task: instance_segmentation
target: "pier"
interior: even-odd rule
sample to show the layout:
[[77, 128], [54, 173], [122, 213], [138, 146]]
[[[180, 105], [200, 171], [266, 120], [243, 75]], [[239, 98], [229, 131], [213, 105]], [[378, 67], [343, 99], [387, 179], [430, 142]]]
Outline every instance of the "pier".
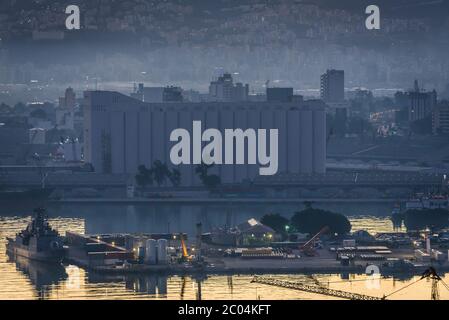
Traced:
[[374, 199], [364, 198], [350, 199], [328, 198], [66, 198], [58, 200], [51, 200], [50, 203], [75, 204], [145, 204], [149, 203], [160, 204], [234, 204], [232, 203], [241, 204], [303, 204], [304, 202], [325, 203], [391, 203], [404, 202], [408, 199], [387, 199], [383, 198], [379, 199], [373, 198]]

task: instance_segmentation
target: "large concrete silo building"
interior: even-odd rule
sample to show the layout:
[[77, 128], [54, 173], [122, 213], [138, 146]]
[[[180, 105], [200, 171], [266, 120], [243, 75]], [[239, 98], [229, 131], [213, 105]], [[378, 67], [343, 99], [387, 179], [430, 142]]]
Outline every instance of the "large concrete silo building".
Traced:
[[[116, 92], [102, 91], [87, 91], [84, 95], [84, 139], [85, 161], [92, 164], [96, 172], [107, 173], [124, 173], [135, 174], [139, 165], [143, 164], [149, 167], [156, 159], [165, 162], [170, 167], [174, 167], [170, 160], [170, 149], [176, 142], [170, 142], [170, 133], [176, 128], [184, 128], [191, 132], [193, 120], [202, 120], [203, 130], [214, 127], [222, 132], [226, 129], [278, 129], [278, 173], [293, 173], [312, 174], [325, 172], [326, 148], [326, 117], [324, 107], [321, 101], [316, 100], [299, 103], [255, 102], [147, 103]], [[235, 165], [223, 164], [212, 167], [211, 172], [220, 175], [222, 183], [238, 183], [256, 178], [259, 174], [259, 165]], [[195, 171], [195, 165], [177, 165], [181, 173], [182, 186], [201, 185]]]

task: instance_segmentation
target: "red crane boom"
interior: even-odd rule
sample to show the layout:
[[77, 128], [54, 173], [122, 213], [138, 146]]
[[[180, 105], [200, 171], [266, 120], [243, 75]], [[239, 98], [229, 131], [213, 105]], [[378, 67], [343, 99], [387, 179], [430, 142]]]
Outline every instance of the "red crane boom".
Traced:
[[306, 253], [310, 253], [313, 254], [313, 247], [315, 240], [319, 238], [322, 235], [328, 232], [329, 231], [329, 227], [327, 226], [325, 226], [316, 234], [309, 240], [303, 245], [299, 249]]

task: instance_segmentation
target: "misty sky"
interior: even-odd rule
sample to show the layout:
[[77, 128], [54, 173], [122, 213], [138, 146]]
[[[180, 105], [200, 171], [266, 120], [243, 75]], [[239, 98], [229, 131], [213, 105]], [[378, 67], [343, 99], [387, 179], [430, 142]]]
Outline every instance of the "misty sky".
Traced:
[[[0, 59], [0, 83], [26, 83], [32, 79], [51, 84], [77, 83], [81, 85], [89, 79], [97, 78], [104, 82], [142, 82], [165, 85], [171, 84], [205, 90], [209, 81], [221, 71], [235, 72], [237, 80], [250, 83], [254, 90], [260, 90], [267, 79], [281, 86], [293, 86], [297, 89], [317, 89], [320, 75], [328, 68], [337, 68], [346, 70], [347, 87], [390, 88], [411, 88], [412, 79], [419, 78], [426, 88], [444, 92], [449, 82], [449, 63], [446, 58], [449, 47], [449, 1], [431, 0], [376, 0], [381, 9], [381, 31], [370, 31], [365, 28], [365, 7], [373, 2], [362, 0], [268, 1], [200, 0], [190, 1], [182, 0], [154, 1], [142, 0], [78, 1], [81, 9], [82, 30], [68, 32], [64, 29], [65, 7], [70, 1], [24, 1], [3, 0], [0, 18], [0, 37], [2, 41]], [[36, 40], [36, 33], [64, 32], [64, 40]]]

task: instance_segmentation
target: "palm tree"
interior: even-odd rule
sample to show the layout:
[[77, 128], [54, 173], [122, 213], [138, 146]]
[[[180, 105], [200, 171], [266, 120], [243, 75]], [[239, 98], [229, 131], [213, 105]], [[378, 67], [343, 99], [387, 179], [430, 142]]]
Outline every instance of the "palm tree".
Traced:
[[212, 189], [214, 189], [221, 184], [221, 179], [218, 175], [212, 174], [213, 175], [208, 175], [205, 180], [205, 184], [207, 188]]
[[196, 165], [195, 171], [198, 175], [203, 184], [206, 184], [205, 181], [208, 175], [207, 173], [209, 168], [209, 166], [203, 163], [197, 166]]
[[210, 189], [215, 189], [220, 183], [221, 185], [221, 180], [219, 176], [214, 174], [210, 175], [208, 174], [208, 170], [214, 165], [209, 165], [202, 163], [203, 164], [196, 166], [195, 171], [198, 175], [203, 185]]
[[144, 165], [140, 165], [138, 168], [138, 172], [135, 176], [136, 181], [138, 185], [142, 187], [147, 187], [145, 186], [149, 185], [153, 184], [153, 178], [151, 169], [147, 169]]
[[159, 187], [163, 184], [164, 184], [166, 180], [170, 175], [170, 171], [165, 163], [163, 163], [159, 160], [155, 160], [157, 161], [154, 161], [152, 166], [150, 170], [152, 171], [154, 179], [158, 185]]
[[156, 160], [153, 164], [150, 169], [146, 168], [145, 165], [140, 165], [138, 168], [138, 172], [135, 176], [136, 181], [139, 186], [144, 187], [148, 185], [152, 185], [154, 181], [160, 186], [165, 182], [168, 177], [173, 186], [179, 186], [181, 179], [181, 174], [179, 170], [175, 168], [171, 171], [169, 169], [166, 164], [158, 160]]
[[172, 184], [172, 185], [176, 187], [180, 185], [181, 181], [181, 174], [179, 170], [175, 168], [170, 172], [169, 179]]

